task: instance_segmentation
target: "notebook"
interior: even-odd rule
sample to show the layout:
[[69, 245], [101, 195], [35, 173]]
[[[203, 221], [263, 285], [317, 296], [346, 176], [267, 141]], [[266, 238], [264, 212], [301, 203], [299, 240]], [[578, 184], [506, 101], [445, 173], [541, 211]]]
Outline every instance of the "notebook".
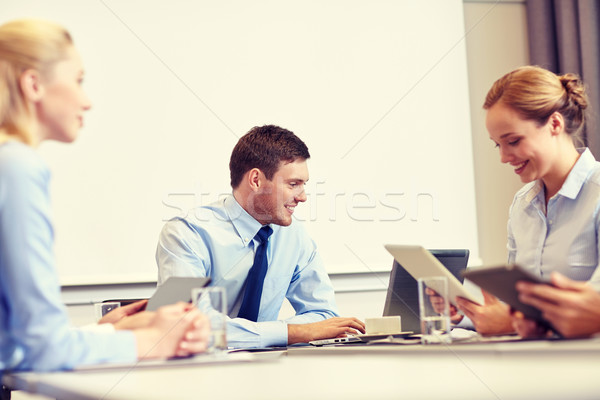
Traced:
[[[395, 259], [392, 268], [383, 312], [383, 316], [390, 316], [401, 315], [402, 330], [414, 331], [416, 333], [421, 333], [419, 314], [418, 288], [416, 279], [408, 272], [406, 268]], [[469, 256], [469, 250], [465, 249], [452, 249], [416, 250], [411, 246], [408, 250], [402, 246], [396, 246], [394, 254], [398, 255], [400, 259], [404, 259], [412, 261], [412, 257], [403, 257], [403, 252], [422, 251], [432, 254], [451, 274], [454, 277], [461, 283], [463, 282], [462, 271], [466, 268]], [[422, 264], [410, 265], [405, 265], [413, 270], [419, 270]]]

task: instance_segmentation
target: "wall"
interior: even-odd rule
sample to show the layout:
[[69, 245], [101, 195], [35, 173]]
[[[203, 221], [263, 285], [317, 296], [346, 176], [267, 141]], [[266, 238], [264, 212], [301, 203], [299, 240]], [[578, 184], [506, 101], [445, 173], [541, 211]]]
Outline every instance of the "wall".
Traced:
[[500, 163], [498, 152], [485, 129], [485, 113], [481, 108], [487, 92], [495, 80], [519, 66], [528, 64], [528, 44], [525, 6], [524, 1], [493, 2], [489, 1], [469, 1], [464, 3], [465, 24], [469, 78], [469, 86], [475, 179], [479, 244], [479, 254], [484, 265], [503, 263], [507, 260], [506, 241], [507, 234], [506, 227], [509, 207], [514, 194], [523, 185], [511, 167]]
[[[508, 209], [514, 194], [522, 185], [520, 181], [509, 166], [500, 163], [497, 150], [485, 131], [485, 114], [481, 107], [486, 94], [495, 80], [516, 67], [528, 64], [528, 45], [525, 4], [524, 0], [494, 1], [484, 1], [469, 0], [464, 2], [464, 11], [472, 134], [479, 243], [479, 262], [484, 265], [499, 264], [505, 262], [507, 258], [506, 246]], [[332, 276], [341, 315], [351, 315], [361, 318], [373, 316], [383, 308], [388, 280], [388, 276], [380, 274], [370, 276], [355, 274], [356, 275]], [[281, 315], [289, 315], [294, 311], [284, 307]], [[510, 29], [505, 28], [510, 23]]]
[[230, 192], [227, 163], [235, 142], [252, 126], [275, 122], [296, 132], [310, 146], [310, 178], [306, 186], [308, 201], [294, 212], [315, 241], [329, 273], [389, 271], [392, 257], [382, 248], [384, 243], [418, 243], [431, 248], [469, 248], [475, 259], [478, 251], [474, 180], [462, 0], [378, 1], [353, 0], [303, 1], [244, 0], [202, 1], [171, 0], [168, 5], [140, 0], [76, 1], [3, 0], [0, 21], [27, 15], [54, 20], [66, 26], [72, 33], [86, 70], [84, 87], [93, 103], [77, 141], [68, 146], [49, 142], [39, 148], [54, 174], [51, 187], [57, 268], [61, 284], [95, 284], [149, 281], [156, 278], [155, 252], [158, 233], [167, 219], [188, 214], [188, 208], [213, 202]]
[[[501, 263], [506, 259], [506, 224], [508, 208], [514, 194], [521, 184], [510, 168], [501, 164], [496, 150], [485, 132], [484, 115], [481, 106], [485, 94], [495, 79], [519, 65], [527, 64], [527, 34], [525, 16], [525, 6], [523, 1], [498, 2], [478, 1], [464, 1], [464, 8], [469, 86], [476, 191], [480, 257], [483, 264]], [[341, 315], [354, 315], [360, 318], [371, 316], [382, 310], [387, 284], [387, 274], [341, 274], [331, 276], [336, 292]], [[69, 311], [75, 323], [90, 322], [93, 314], [90, 301], [122, 297], [145, 297], [152, 293], [152, 285], [123, 285], [95, 287], [87, 286], [68, 287], [63, 290], [65, 301], [70, 304]], [[282, 316], [289, 315], [291, 311], [286, 305], [282, 310]], [[511, 29], [506, 29], [507, 24], [511, 25]]]

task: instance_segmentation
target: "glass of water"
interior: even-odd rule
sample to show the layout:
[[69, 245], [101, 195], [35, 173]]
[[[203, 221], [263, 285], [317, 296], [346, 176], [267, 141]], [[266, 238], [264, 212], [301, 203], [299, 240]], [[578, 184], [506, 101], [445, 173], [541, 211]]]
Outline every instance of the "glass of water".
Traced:
[[196, 307], [210, 319], [211, 330], [208, 347], [208, 353], [220, 353], [228, 350], [227, 341], [226, 323], [227, 319], [227, 302], [225, 292], [225, 288], [221, 287], [207, 287], [192, 289], [192, 298]]
[[442, 343], [451, 343], [450, 328], [451, 330], [448, 294], [448, 285], [447, 278], [439, 276], [418, 279], [419, 303], [421, 327], [421, 340], [423, 344]]

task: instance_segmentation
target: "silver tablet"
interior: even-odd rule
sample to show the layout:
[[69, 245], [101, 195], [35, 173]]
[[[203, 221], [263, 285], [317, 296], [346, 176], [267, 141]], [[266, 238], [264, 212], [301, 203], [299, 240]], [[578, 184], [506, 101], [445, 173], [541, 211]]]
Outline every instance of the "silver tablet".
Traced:
[[399, 264], [416, 279], [438, 276], [446, 277], [448, 282], [449, 302], [455, 303], [455, 297], [462, 297], [478, 304], [482, 304], [482, 300], [467, 290], [459, 280], [434, 256], [422, 246], [414, 245], [399, 245], [387, 244], [385, 247]]

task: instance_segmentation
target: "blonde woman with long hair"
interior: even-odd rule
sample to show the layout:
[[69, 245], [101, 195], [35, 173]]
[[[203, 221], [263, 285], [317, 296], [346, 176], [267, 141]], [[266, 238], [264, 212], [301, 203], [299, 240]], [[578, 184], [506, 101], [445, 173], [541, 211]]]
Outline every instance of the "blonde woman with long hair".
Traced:
[[145, 312], [135, 313], [143, 304], [111, 314], [101, 322], [114, 322], [99, 325], [103, 331], [89, 331], [71, 328], [61, 299], [53, 252], [53, 229], [50, 213], [49, 185], [51, 172], [35, 150], [46, 139], [68, 143], [75, 140], [83, 123], [83, 115], [92, 106], [81, 85], [84, 77], [83, 64], [68, 32], [56, 24], [35, 20], [19, 20], [0, 25], [0, 354], [0, 378], [3, 371], [70, 369], [78, 365], [105, 362], [133, 362], [137, 359], [188, 355], [205, 349], [208, 332], [206, 319], [190, 305], [181, 303], [163, 308], [155, 313]]

